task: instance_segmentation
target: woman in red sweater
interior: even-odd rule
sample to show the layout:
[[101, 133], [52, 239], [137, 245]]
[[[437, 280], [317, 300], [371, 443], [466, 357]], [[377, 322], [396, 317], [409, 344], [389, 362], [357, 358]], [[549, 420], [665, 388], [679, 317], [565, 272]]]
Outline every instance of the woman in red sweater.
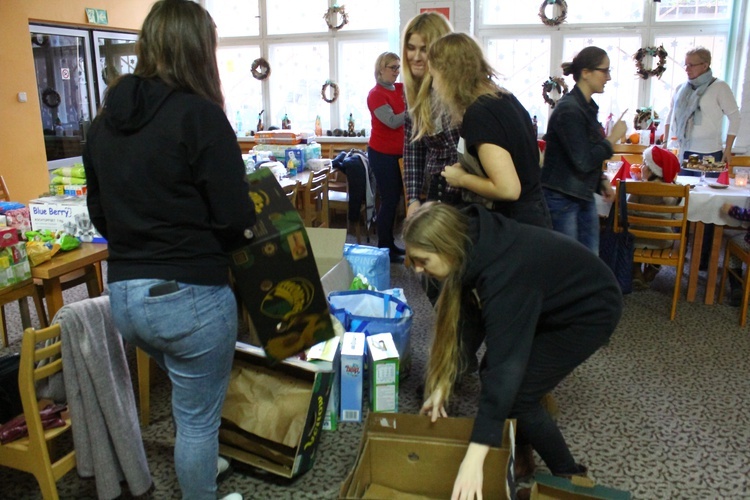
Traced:
[[389, 249], [391, 262], [403, 262], [404, 250], [395, 245], [393, 233], [397, 206], [402, 192], [402, 179], [398, 162], [403, 154], [404, 136], [405, 104], [403, 84], [396, 82], [400, 72], [400, 57], [394, 53], [386, 52], [378, 56], [375, 65], [376, 86], [368, 93], [367, 103], [372, 117], [371, 124], [371, 134], [368, 146], [368, 159], [376, 179], [377, 189], [380, 196], [380, 207], [377, 215], [378, 247]]

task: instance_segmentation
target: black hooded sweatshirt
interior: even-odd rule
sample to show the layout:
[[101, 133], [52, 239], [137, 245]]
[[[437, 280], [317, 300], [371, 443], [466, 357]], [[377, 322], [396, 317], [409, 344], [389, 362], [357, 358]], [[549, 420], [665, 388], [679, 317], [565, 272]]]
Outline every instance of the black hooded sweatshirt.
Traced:
[[604, 262], [577, 241], [554, 231], [520, 223], [475, 204], [462, 211], [470, 217], [469, 235], [472, 243], [462, 281], [465, 293], [475, 293], [481, 305], [481, 318], [485, 333], [486, 353], [480, 370], [481, 393], [471, 441], [498, 447], [502, 440], [503, 423], [510, 413], [518, 390], [523, 380], [535, 337], [550, 332], [580, 335], [599, 346], [603, 345], [613, 332], [620, 318], [622, 309], [622, 295], [616, 279]]
[[250, 200], [244, 165], [236, 137], [221, 107], [198, 95], [173, 89], [156, 79], [145, 79], [128, 74], [108, 91], [103, 110], [91, 125], [83, 155], [88, 187], [87, 203], [94, 227], [108, 240], [108, 282], [137, 279], [164, 279], [199, 285], [222, 285], [228, 283], [228, 252], [247, 243], [244, 232], [255, 223], [255, 208]]

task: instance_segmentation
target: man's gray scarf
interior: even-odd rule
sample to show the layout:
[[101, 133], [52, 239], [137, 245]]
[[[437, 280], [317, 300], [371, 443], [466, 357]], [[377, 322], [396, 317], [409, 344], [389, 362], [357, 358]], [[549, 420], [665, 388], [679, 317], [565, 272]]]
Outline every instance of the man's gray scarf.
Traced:
[[701, 123], [701, 114], [699, 106], [700, 99], [707, 89], [715, 80], [712, 75], [711, 69], [694, 79], [688, 80], [687, 84], [683, 85], [680, 90], [675, 103], [674, 134], [683, 146], [686, 144], [686, 140], [691, 134], [693, 125]]

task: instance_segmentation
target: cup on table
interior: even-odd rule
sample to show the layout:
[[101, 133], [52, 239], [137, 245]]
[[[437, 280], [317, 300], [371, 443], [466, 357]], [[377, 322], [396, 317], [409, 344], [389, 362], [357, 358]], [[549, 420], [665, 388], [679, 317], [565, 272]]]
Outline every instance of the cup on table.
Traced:
[[624, 163], [621, 161], [607, 161], [607, 168], [606, 175], [610, 181], [612, 180]]
[[748, 179], [750, 176], [750, 172], [747, 170], [749, 169], [741, 168], [734, 169], [735, 177], [734, 182], [735, 180], [735, 186], [740, 187], [746, 187], [748, 183]]

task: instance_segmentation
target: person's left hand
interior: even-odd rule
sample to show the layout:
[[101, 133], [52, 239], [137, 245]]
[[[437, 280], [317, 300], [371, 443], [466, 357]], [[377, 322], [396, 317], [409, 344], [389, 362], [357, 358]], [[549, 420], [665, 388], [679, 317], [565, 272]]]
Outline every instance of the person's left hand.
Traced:
[[609, 180], [605, 178], [606, 179], [602, 179], [602, 196], [604, 201], [610, 203], [614, 202], [615, 197], [615, 193]]
[[731, 203], [724, 203], [721, 208], [721, 213], [726, 214], [728, 214], [730, 210], [733, 206]]
[[455, 163], [454, 165], [446, 166], [441, 174], [446, 180], [450, 186], [461, 188], [461, 178], [465, 176], [465, 175], [469, 175], [459, 163]]

